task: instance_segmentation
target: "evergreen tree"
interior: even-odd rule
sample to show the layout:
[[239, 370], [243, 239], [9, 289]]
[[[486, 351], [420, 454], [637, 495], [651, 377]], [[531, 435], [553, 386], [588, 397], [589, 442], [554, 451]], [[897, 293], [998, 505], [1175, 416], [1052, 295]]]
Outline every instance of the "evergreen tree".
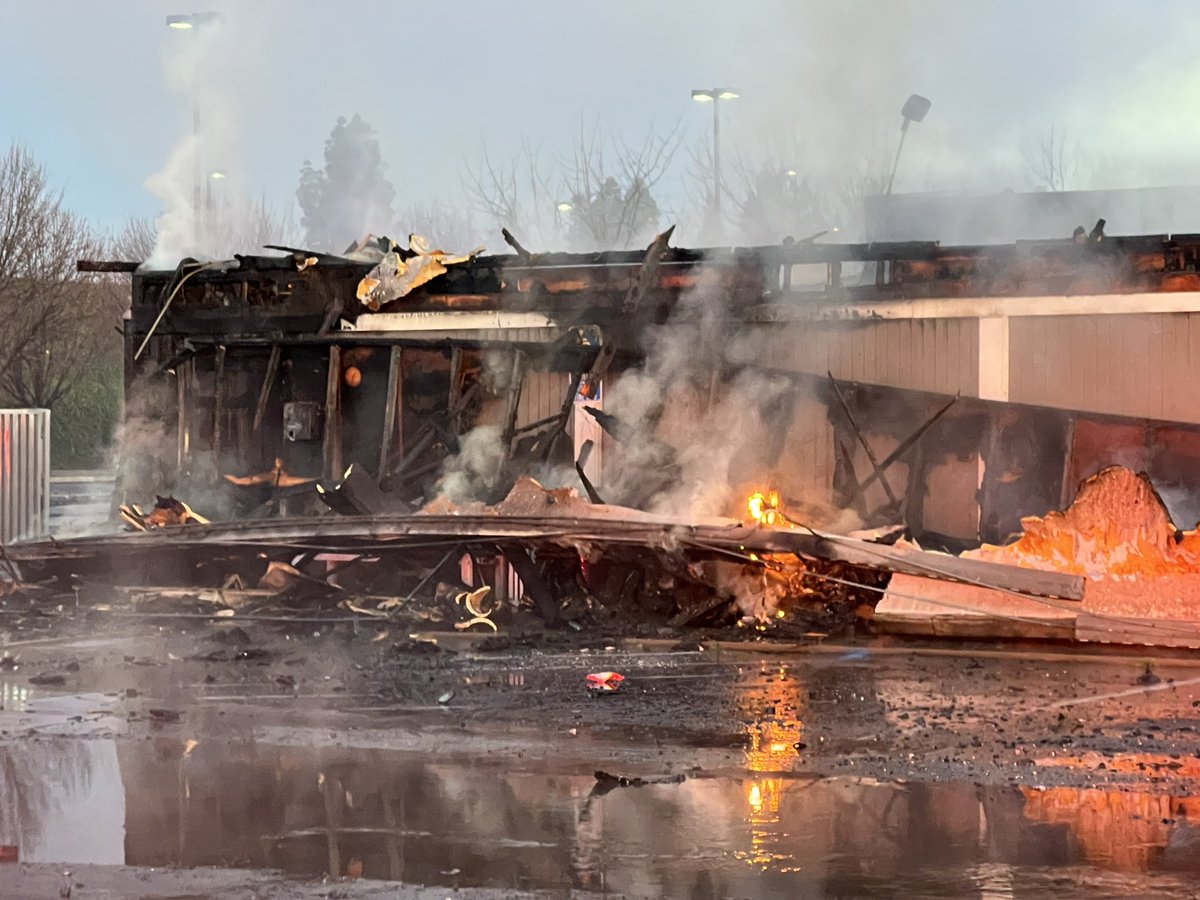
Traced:
[[380, 147], [373, 128], [356, 113], [349, 121], [340, 116], [325, 143], [323, 168], [317, 169], [306, 159], [302, 167], [296, 195], [302, 214], [301, 222], [307, 245], [313, 249], [340, 252], [369, 233], [377, 233], [389, 227], [394, 220], [393, 205], [395, 190], [386, 175]]

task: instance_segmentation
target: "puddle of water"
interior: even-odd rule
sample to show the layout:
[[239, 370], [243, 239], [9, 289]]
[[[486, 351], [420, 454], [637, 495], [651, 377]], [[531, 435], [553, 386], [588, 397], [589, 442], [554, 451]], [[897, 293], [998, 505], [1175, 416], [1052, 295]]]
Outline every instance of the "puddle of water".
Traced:
[[980, 787], [963, 784], [899, 784], [852, 778], [799, 779], [772, 772], [791, 734], [766, 734], [749, 752], [745, 777], [691, 778], [681, 783], [599, 790], [593, 776], [502, 770], [494, 766], [450, 764], [389, 751], [204, 741], [192, 746], [172, 736], [134, 742], [53, 739], [0, 748], [0, 843], [17, 844], [23, 861], [122, 864], [146, 867], [203, 866], [271, 868], [306, 877], [335, 872], [451, 888], [473, 886], [525, 890], [573, 887], [635, 895], [685, 898], [843, 896], [1009, 897], [1051, 890], [1055, 897], [1132, 896], [1185, 884], [1165, 872], [1200, 869], [1200, 797], [1101, 789]]

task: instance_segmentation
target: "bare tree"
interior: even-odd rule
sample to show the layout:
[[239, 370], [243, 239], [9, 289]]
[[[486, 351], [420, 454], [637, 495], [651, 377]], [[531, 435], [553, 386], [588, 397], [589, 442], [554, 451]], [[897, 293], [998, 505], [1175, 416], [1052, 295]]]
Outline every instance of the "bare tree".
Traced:
[[109, 255], [115, 259], [131, 262], [144, 262], [152, 257], [157, 240], [157, 231], [153, 222], [145, 217], [131, 216], [111, 238], [109, 246]]
[[50, 188], [44, 169], [25, 148], [14, 143], [0, 161], [0, 314], [5, 324], [0, 330], [0, 387], [12, 402], [27, 406], [51, 406], [67, 393], [91, 358], [90, 342], [107, 329], [103, 321], [112, 308], [99, 294], [83, 290], [94, 281], [76, 272], [76, 260], [93, 255], [100, 248], [85, 222], [64, 207], [61, 193]]
[[590, 132], [581, 127], [571, 160], [564, 168], [563, 181], [569, 196], [569, 238], [574, 249], [621, 249], [648, 243], [659, 229], [661, 213], [651, 191], [668, 171], [681, 142], [679, 123], [663, 135], [650, 129], [639, 145], [631, 145], [620, 139], [609, 141], [595, 125]]
[[391, 222], [395, 190], [386, 175], [386, 166], [375, 130], [356, 113], [349, 121], [340, 116], [325, 143], [323, 166], [315, 169], [307, 159], [303, 164], [296, 194], [302, 213], [305, 245], [313, 249], [337, 252], [374, 230], [384, 229]]
[[481, 237], [469, 211], [442, 201], [412, 205], [399, 215], [394, 236], [397, 241], [413, 233], [429, 237], [436, 247], [453, 252], [461, 252], [480, 245]]
[[22, 406], [52, 408], [72, 391], [86, 373], [119, 344], [115, 329], [127, 300], [127, 292], [110, 279], [96, 278], [67, 282], [54, 292], [60, 301], [69, 304], [69, 315], [55, 318], [54, 327], [40, 327], [33, 335], [24, 353], [12, 360], [0, 378], [0, 388]]
[[478, 164], [465, 172], [464, 187], [472, 206], [496, 232], [505, 227], [526, 240], [541, 242], [553, 231], [553, 213], [561, 198], [554, 197], [540, 151], [526, 142], [515, 156], [505, 162], [495, 162], [485, 146]]
[[1055, 192], [1065, 191], [1078, 172], [1078, 148], [1074, 145], [1068, 145], [1065, 132], [1056, 130], [1056, 126], [1052, 124], [1049, 129], [1048, 135], [1039, 141], [1027, 138], [1023, 141], [1021, 151], [1028, 173], [1036, 184]]
[[755, 166], [738, 157], [733, 164], [735, 175], [730, 191], [737, 217], [738, 239], [751, 244], [777, 243], [789, 237], [799, 240], [833, 228], [838, 224], [827, 191], [822, 191], [816, 179], [792, 166], [775, 160], [765, 160]]
[[481, 162], [467, 173], [464, 186], [473, 206], [492, 228], [507, 228], [520, 238], [536, 245], [568, 241], [573, 250], [618, 249], [647, 244], [661, 224], [661, 213], [652, 192], [670, 168], [680, 144], [678, 124], [663, 135], [651, 129], [640, 143], [632, 144], [605, 135], [598, 126], [582, 127], [567, 157], [547, 163], [539, 151], [526, 144], [513, 159], [497, 164], [485, 150]]
[[229, 258], [236, 254], [260, 254], [264, 245], [271, 244], [294, 246], [301, 243], [301, 231], [292, 208], [281, 209], [272, 205], [263, 197], [256, 201], [236, 196], [211, 201], [207, 206], [203, 230], [203, 238], [207, 254], [215, 258]]

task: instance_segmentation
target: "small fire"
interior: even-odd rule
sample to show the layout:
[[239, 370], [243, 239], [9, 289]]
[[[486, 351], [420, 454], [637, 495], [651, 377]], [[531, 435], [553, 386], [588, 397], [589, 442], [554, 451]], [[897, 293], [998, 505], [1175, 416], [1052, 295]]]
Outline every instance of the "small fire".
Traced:
[[781, 499], [778, 491], [771, 490], [767, 491], [756, 491], [747, 498], [747, 509], [752, 520], [757, 524], [772, 527], [785, 524], [786, 520], [781, 510]]

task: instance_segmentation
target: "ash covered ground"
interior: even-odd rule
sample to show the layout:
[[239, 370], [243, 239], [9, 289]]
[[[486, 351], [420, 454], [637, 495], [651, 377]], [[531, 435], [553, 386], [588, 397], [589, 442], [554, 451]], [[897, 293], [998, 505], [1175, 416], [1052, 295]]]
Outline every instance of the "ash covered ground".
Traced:
[[[0, 867], [0, 890], [18, 896], [204, 896], [561, 896], [692, 897], [762, 896], [986, 896], [999, 885], [1019, 895], [1089, 896], [1196, 895], [1188, 873], [1200, 866], [1200, 670], [1190, 660], [1091, 655], [1050, 645], [929, 645], [850, 636], [837, 642], [725, 641], [701, 631], [638, 635], [565, 631], [521, 637], [398, 631], [387, 624], [222, 623], [106, 617], [64, 610], [39, 632], [35, 622], [9, 632], [1, 679], [0, 745], [11, 812], [0, 818], [0, 843], [19, 848], [20, 862]], [[616, 694], [589, 694], [585, 677], [608, 670], [625, 676]]]

